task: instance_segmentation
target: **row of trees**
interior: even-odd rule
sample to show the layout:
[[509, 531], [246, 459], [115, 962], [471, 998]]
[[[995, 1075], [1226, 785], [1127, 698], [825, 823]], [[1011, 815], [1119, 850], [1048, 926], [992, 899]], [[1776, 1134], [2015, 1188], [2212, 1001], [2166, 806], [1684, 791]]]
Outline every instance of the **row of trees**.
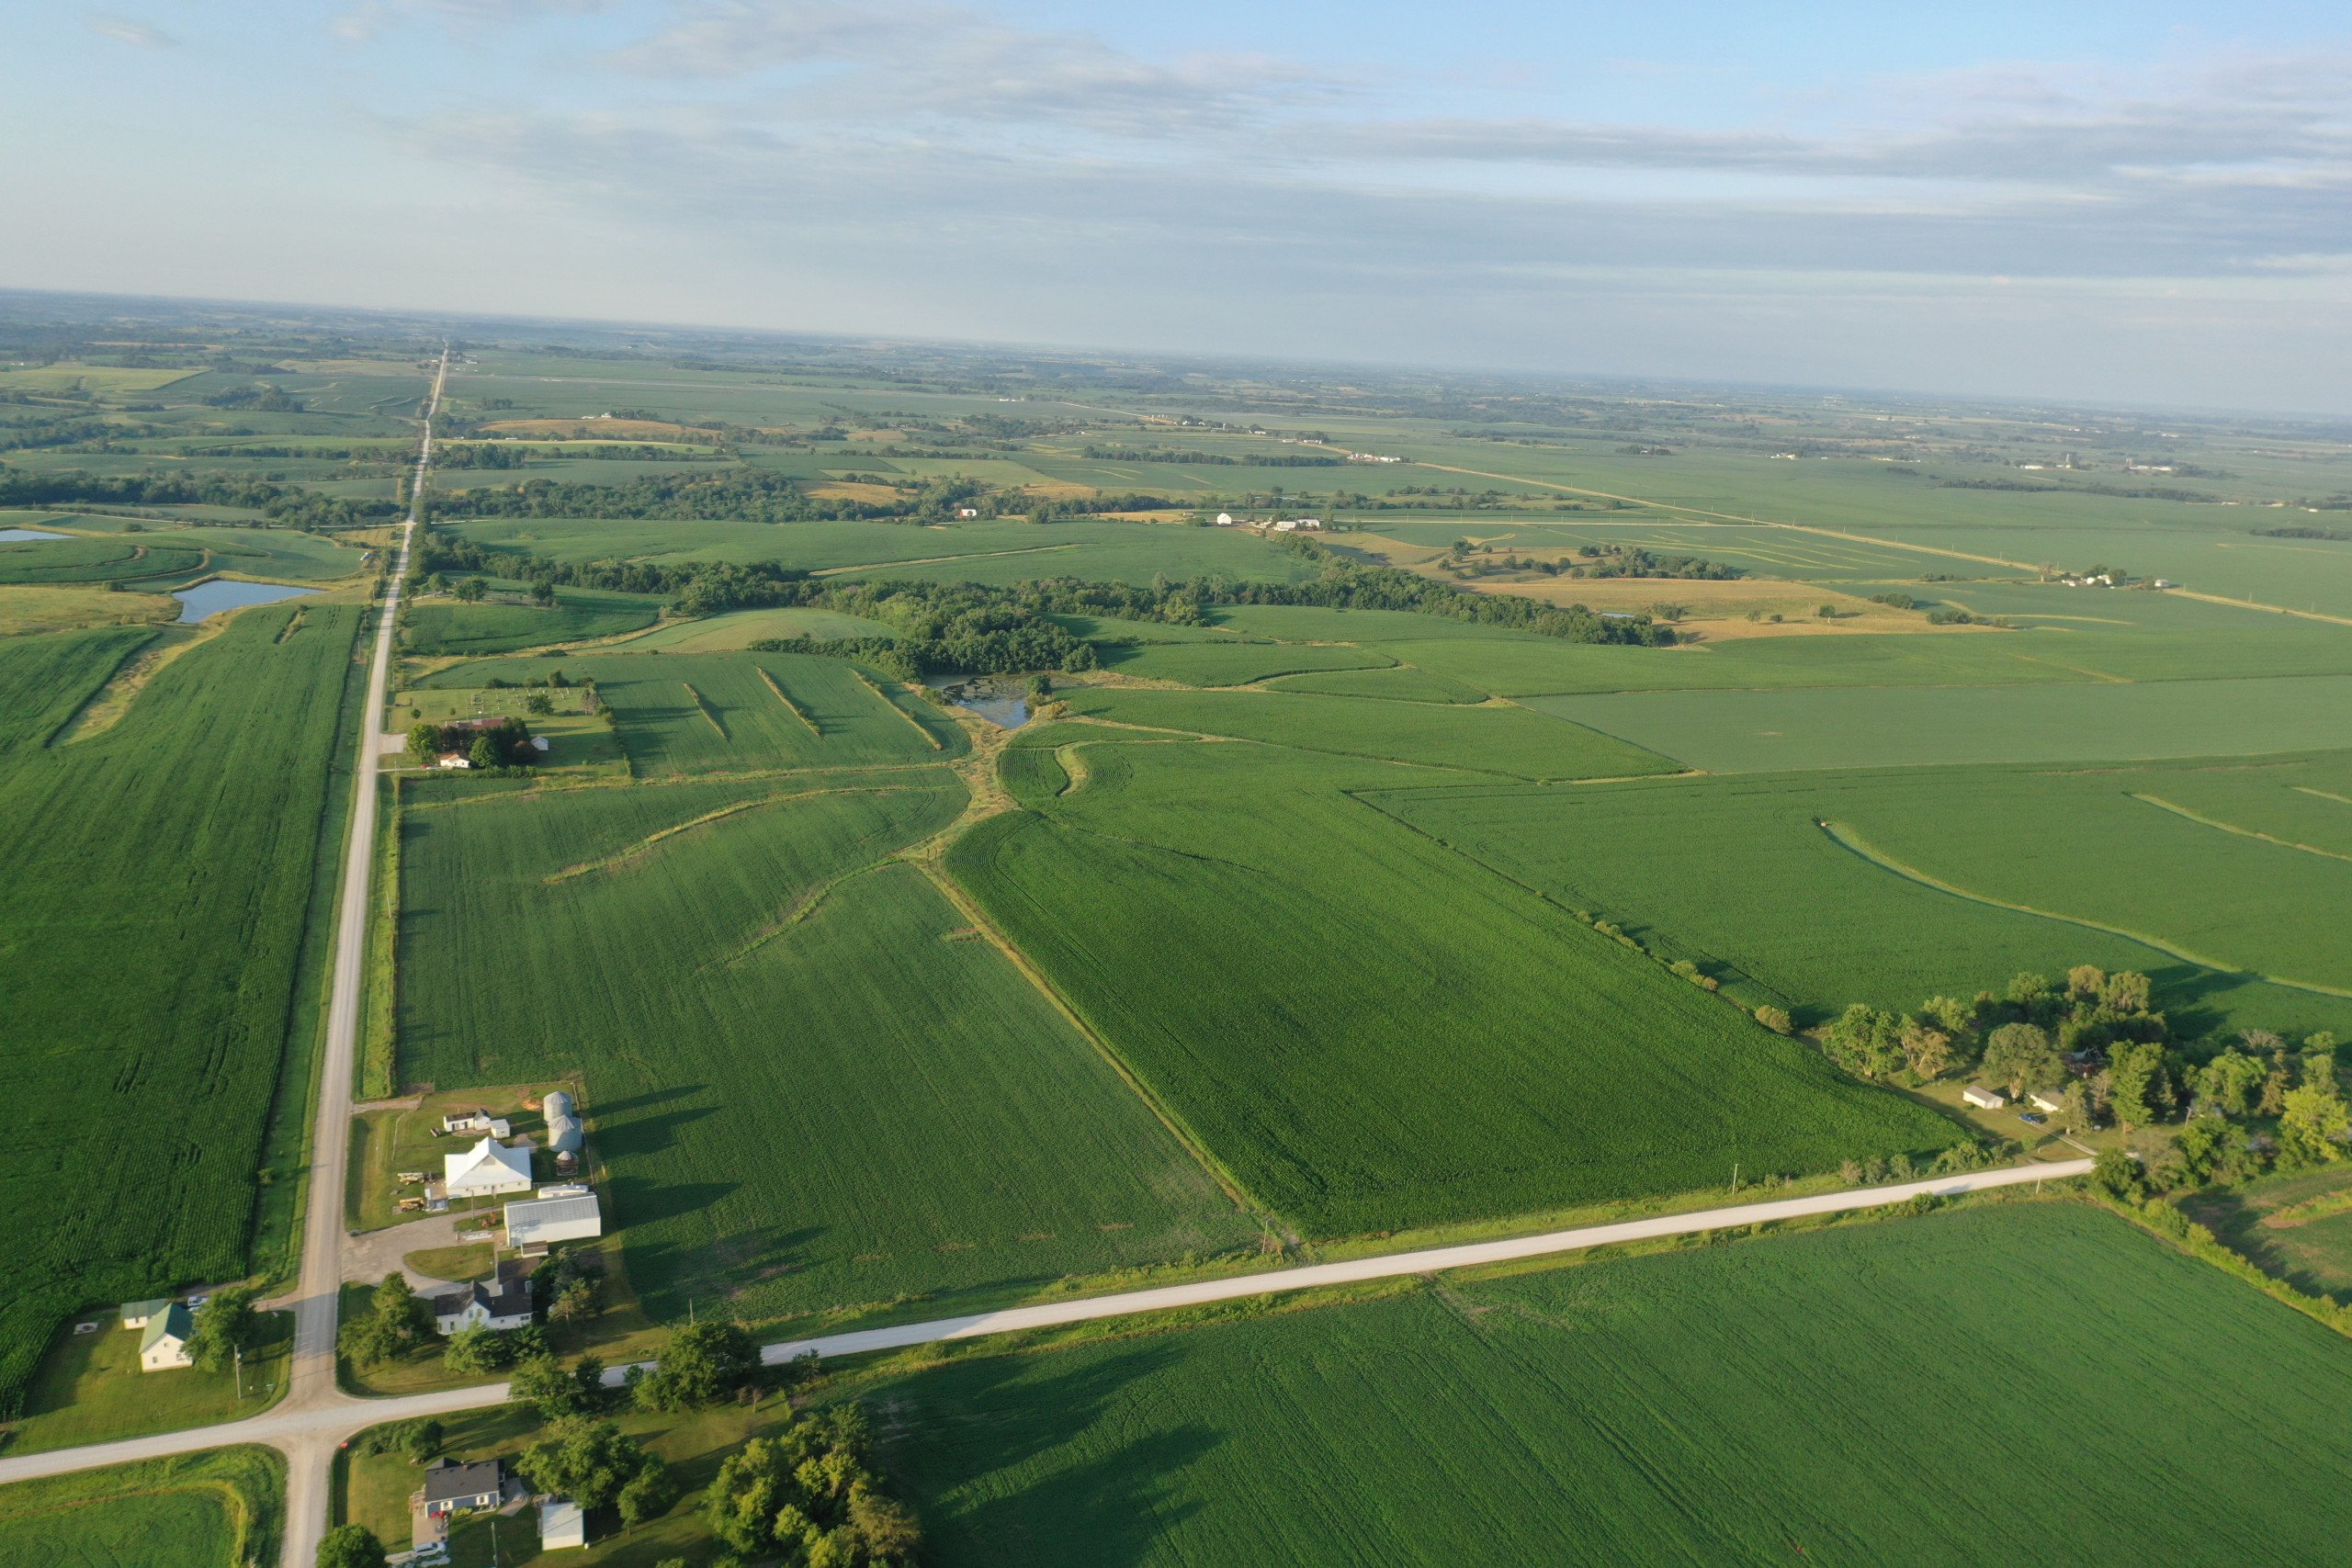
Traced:
[[272, 522], [307, 529], [356, 527], [395, 519], [401, 508], [392, 502], [335, 498], [264, 479], [170, 475], [99, 476], [74, 471], [36, 474], [13, 469], [0, 473], [0, 507], [41, 507], [85, 503], [128, 506], [212, 505], [257, 511]]

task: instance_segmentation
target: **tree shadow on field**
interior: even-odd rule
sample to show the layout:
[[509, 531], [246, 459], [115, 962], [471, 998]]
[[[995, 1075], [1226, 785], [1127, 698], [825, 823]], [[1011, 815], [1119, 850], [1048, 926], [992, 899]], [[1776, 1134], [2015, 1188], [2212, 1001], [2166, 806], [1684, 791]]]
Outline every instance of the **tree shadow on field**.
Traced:
[[[888, 1467], [907, 1483], [941, 1558], [989, 1564], [1138, 1564], [1156, 1554], [1169, 1529], [1198, 1513], [1182, 1474], [1226, 1440], [1226, 1434], [1182, 1407], [1147, 1397], [1123, 1398], [1129, 1387], [1179, 1363], [1184, 1353], [1172, 1343], [1151, 1343], [1101, 1357], [1080, 1350], [1035, 1356], [1003, 1356], [949, 1365], [876, 1391], [866, 1398]], [[1064, 1355], [1080, 1359], [1075, 1366], [1048, 1371]], [[980, 1496], [959, 1508], [950, 1498]]]
[[658, 1321], [684, 1317], [689, 1300], [699, 1300], [707, 1308], [713, 1298], [732, 1299], [750, 1284], [808, 1266], [810, 1251], [833, 1227], [817, 1225], [785, 1231], [754, 1226], [732, 1233], [716, 1242], [700, 1237], [685, 1242], [646, 1240], [641, 1235], [630, 1241], [628, 1257], [631, 1280], [647, 1313]]
[[693, 1084], [651, 1089], [616, 1100], [597, 1101], [589, 1107], [591, 1114], [599, 1119], [670, 1103], [707, 1092], [707, 1085]]

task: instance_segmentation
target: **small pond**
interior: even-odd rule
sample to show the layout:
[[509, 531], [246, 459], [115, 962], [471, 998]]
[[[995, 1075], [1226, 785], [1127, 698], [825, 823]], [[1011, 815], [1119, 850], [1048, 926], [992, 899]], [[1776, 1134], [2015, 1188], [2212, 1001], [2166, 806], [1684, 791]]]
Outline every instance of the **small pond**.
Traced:
[[219, 613], [317, 593], [319, 590], [272, 584], [215, 580], [173, 592], [173, 596], [184, 604], [178, 619], [182, 624], [200, 621]]
[[933, 686], [944, 698], [1007, 730], [1021, 728], [1030, 720], [1026, 680], [1019, 677], [942, 677]]
[[17, 527], [0, 527], [0, 543], [14, 543], [66, 538], [70, 536], [48, 530]]

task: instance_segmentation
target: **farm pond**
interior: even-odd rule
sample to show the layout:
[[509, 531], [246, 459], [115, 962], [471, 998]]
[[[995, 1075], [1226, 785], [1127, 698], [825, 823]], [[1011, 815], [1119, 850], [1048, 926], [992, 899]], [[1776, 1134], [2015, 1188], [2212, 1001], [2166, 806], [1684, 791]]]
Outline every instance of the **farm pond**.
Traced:
[[198, 622], [221, 612], [279, 602], [289, 598], [317, 593], [319, 590], [274, 584], [215, 580], [173, 592], [173, 596], [184, 605], [178, 620], [182, 624]]
[[969, 677], [944, 677], [933, 684], [936, 691], [946, 699], [1004, 729], [1023, 728], [1031, 718], [1024, 681], [1013, 678]]
[[15, 527], [0, 527], [0, 544], [28, 542], [66, 538], [71, 536], [41, 529]]

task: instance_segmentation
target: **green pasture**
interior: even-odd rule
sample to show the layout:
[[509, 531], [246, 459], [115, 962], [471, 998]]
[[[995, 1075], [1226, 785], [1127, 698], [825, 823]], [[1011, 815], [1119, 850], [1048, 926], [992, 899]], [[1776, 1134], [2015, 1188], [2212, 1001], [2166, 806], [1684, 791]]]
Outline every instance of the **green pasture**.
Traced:
[[443, 1088], [576, 1077], [631, 1283], [657, 1321], [684, 1317], [693, 1301], [759, 1319], [976, 1287], [1010, 1287], [1236, 1247], [1254, 1232], [1105, 1062], [916, 869], [888, 858], [956, 818], [965, 793], [944, 768], [724, 784], [688, 784], [560, 792], [406, 811], [401, 820], [401, 1076]]
[[876, 1396], [937, 1557], [955, 1563], [1185, 1565], [1521, 1562], [1726, 1564], [2052, 1562], [2100, 1565], [2333, 1562], [2352, 1451], [2335, 1393], [2352, 1370], [2344, 1339], [2102, 1213], [2050, 1202], [1856, 1225], [1403, 1292], [1364, 1303], [1272, 1314], [1043, 1354], [967, 1359], [893, 1378]]
[[[1154, 1094], [1258, 1200], [1316, 1235], [1338, 1235], [1539, 1211], [1728, 1183], [1736, 1160], [1752, 1175], [1834, 1168], [1840, 1157], [1934, 1153], [1959, 1136], [1942, 1119], [1836, 1073], [1812, 1048], [1766, 1033], [1735, 1009], [1576, 921], [1549, 903], [1340, 792], [1430, 782], [1430, 772], [1245, 744], [1119, 744], [1114, 731], [1079, 750], [1085, 781], [1061, 794], [1042, 764], [1025, 769], [1019, 787], [1031, 810], [983, 821], [950, 851], [950, 870]], [[1086, 727], [1059, 726], [1038, 740], [1083, 743]]]
[[[252, 608], [156, 671], [118, 724], [64, 745], [20, 747], [0, 758], [0, 818], [30, 829], [0, 839], [0, 1006], [20, 1047], [11, 1057], [10, 1095], [26, 1134], [0, 1148], [0, 1212], [10, 1267], [0, 1272], [0, 1398], [19, 1386], [55, 1325], [73, 1311], [244, 1273], [260, 1152], [288, 1029], [315, 856], [334, 840], [325, 814], [330, 759], [358, 613], [349, 605]], [[124, 649], [103, 633], [80, 635], [60, 667], [84, 694], [103, 682]], [[51, 705], [28, 737], [70, 708]]]

